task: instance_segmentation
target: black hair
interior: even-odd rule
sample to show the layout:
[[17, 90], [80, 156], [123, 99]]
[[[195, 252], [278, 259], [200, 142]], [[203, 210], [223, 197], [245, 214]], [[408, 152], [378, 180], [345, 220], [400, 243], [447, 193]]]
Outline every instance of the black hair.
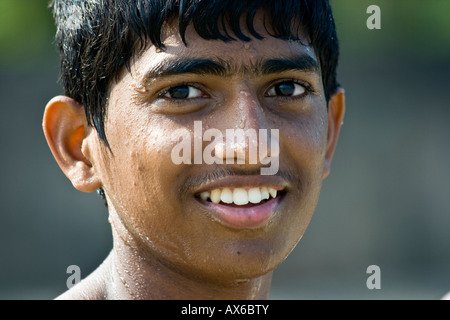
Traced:
[[[200, 37], [206, 39], [228, 41], [238, 40], [249, 41], [253, 38], [262, 39], [261, 35], [256, 32], [253, 25], [255, 15], [259, 10], [263, 10], [265, 26], [271, 36], [288, 40], [300, 40], [300, 35], [304, 34], [315, 51], [320, 63], [323, 83], [327, 102], [339, 86], [336, 80], [336, 73], [339, 51], [334, 21], [328, 0], [143, 0], [52, 0], [52, 5], [57, 28], [56, 41], [60, 54], [62, 83], [66, 94], [83, 105], [89, 125], [94, 126], [100, 138], [108, 145], [104, 129], [104, 124], [110, 83], [125, 65], [129, 70], [131, 57], [151, 44], [163, 50], [164, 46], [161, 39], [163, 24], [178, 21], [179, 34], [185, 43], [185, 30], [191, 23]], [[242, 30], [241, 17], [245, 18], [247, 34]]]

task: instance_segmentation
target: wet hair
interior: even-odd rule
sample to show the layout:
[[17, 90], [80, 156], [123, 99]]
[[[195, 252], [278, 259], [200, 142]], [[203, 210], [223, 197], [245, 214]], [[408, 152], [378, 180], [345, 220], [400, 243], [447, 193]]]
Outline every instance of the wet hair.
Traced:
[[[305, 35], [309, 43], [314, 49], [319, 61], [326, 100], [335, 92], [339, 85], [336, 80], [336, 73], [339, 51], [334, 21], [328, 0], [134, 0], [53, 0], [51, 3], [57, 28], [56, 41], [60, 54], [61, 70], [61, 79], [66, 95], [74, 99], [83, 105], [89, 125], [94, 126], [101, 140], [108, 146], [104, 128], [104, 124], [110, 84], [118, 75], [120, 70], [125, 66], [129, 69], [132, 57], [152, 44], [163, 50], [164, 45], [161, 39], [161, 32], [165, 23], [178, 23], [178, 32], [185, 43], [185, 33], [188, 26], [192, 25], [199, 36], [205, 39], [227, 41], [261, 39], [261, 35], [256, 32], [253, 23], [257, 11], [263, 11], [265, 28], [272, 37], [288, 40], [300, 40], [301, 35]], [[245, 19], [245, 29], [242, 25], [241, 18]]]

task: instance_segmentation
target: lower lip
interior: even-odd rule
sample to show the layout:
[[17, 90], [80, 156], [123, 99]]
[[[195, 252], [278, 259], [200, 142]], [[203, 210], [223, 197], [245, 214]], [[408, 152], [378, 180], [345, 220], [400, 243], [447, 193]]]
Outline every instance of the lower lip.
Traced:
[[281, 200], [281, 196], [271, 199], [262, 204], [250, 206], [230, 206], [221, 204], [217, 204], [199, 199], [202, 204], [207, 207], [214, 217], [220, 222], [229, 227], [240, 229], [247, 229], [258, 228], [266, 225], [275, 214], [277, 207]]

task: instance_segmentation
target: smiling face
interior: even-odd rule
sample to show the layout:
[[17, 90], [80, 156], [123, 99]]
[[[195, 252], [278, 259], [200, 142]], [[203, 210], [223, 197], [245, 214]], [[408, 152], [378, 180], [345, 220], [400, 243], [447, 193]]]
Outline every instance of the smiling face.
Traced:
[[[124, 69], [119, 78], [111, 87], [105, 124], [110, 151], [93, 134], [85, 141], [92, 146], [88, 157], [107, 196], [111, 222], [116, 236], [133, 239], [135, 248], [144, 259], [155, 258], [180, 274], [216, 281], [222, 281], [253, 278], [267, 273], [280, 264], [297, 244], [308, 225], [316, 206], [323, 178], [327, 175], [334, 144], [330, 139], [328, 128], [330, 121], [318, 62], [313, 49], [297, 42], [285, 41], [271, 37], [260, 23], [257, 31], [264, 36], [263, 40], [223, 42], [202, 39], [189, 27], [186, 34], [187, 47], [173, 29], [166, 28], [164, 37], [165, 51], [158, 51], [152, 46], [131, 62], [131, 73]], [[270, 149], [272, 136], [268, 137], [269, 153], [279, 161], [279, 170], [273, 175], [261, 175], [262, 163], [253, 163], [193, 164], [175, 164], [172, 158], [172, 151], [179, 142], [171, 135], [179, 129], [194, 133], [194, 121], [201, 121], [203, 132], [214, 127], [225, 135], [226, 129], [278, 130], [279, 153]], [[202, 141], [202, 150], [211, 142]], [[248, 153], [250, 149], [247, 144], [242, 150]]]

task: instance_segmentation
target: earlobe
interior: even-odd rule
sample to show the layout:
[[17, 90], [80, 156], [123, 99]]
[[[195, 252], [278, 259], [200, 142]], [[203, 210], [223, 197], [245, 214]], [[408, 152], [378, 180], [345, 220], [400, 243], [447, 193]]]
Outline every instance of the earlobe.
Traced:
[[327, 144], [326, 148], [324, 165], [323, 178], [325, 178], [329, 175], [330, 171], [331, 163], [336, 147], [344, 117], [345, 111], [345, 92], [343, 88], [338, 88], [337, 90], [331, 97], [328, 104], [328, 125]]
[[43, 129], [48, 144], [55, 159], [62, 170], [72, 183], [76, 189], [85, 192], [91, 192], [101, 187], [101, 183], [90, 160], [85, 156], [89, 151], [90, 146], [87, 137], [88, 126], [84, 112], [83, 107], [73, 99], [63, 96], [58, 96], [49, 101], [45, 109], [43, 120]]

